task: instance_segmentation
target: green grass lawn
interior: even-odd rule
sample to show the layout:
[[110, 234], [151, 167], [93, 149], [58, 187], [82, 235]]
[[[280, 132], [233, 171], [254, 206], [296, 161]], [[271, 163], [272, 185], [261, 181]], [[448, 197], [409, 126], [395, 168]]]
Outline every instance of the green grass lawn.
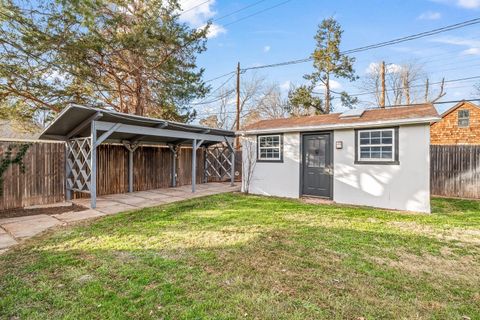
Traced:
[[234, 194], [222, 194], [108, 217], [78, 226], [61, 228], [31, 240], [0, 257], [0, 318], [15, 319], [339, 319], [480, 319], [480, 202], [448, 199], [433, 199], [433, 214], [429, 215], [330, 205], [310, 205], [299, 201]]

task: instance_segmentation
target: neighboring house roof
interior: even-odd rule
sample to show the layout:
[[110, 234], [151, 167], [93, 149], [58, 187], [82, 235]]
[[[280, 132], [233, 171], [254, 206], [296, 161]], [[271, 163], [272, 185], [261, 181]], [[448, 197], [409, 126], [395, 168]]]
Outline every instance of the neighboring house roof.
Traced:
[[280, 119], [262, 120], [247, 126], [239, 132], [253, 134], [257, 133], [280, 132], [311, 131], [315, 130], [342, 129], [361, 127], [377, 127], [387, 125], [396, 125], [422, 123], [431, 123], [440, 120], [438, 113], [432, 103], [426, 103], [424, 104], [414, 104], [407, 106], [397, 106], [384, 108], [368, 109], [363, 112], [353, 113], [351, 111], [344, 114], [338, 113], [300, 117], [284, 118]]
[[36, 127], [32, 124], [27, 124], [11, 120], [0, 120], [0, 139], [10, 139], [8, 140], [15, 139], [37, 139], [40, 133], [40, 128]]
[[443, 112], [440, 116], [443, 118], [449, 114], [453, 112], [462, 106], [466, 104], [470, 105], [477, 108], [480, 108], [479, 106], [469, 101], [463, 100], [459, 102], [452, 107]]

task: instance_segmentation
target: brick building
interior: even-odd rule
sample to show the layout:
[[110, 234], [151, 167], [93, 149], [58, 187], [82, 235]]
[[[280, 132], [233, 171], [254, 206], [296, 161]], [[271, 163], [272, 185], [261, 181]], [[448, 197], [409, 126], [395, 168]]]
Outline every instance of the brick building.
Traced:
[[480, 145], [480, 107], [468, 101], [462, 101], [457, 104], [445, 112], [441, 115], [442, 119], [438, 122], [431, 125], [431, 144], [436, 145], [454, 145], [458, 144], [463, 145]]

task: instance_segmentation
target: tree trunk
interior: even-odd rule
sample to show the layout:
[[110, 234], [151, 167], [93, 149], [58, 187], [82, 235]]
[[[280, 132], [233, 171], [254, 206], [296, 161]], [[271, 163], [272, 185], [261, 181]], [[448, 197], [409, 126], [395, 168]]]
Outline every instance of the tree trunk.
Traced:
[[135, 114], [138, 115], [143, 116], [144, 112], [143, 100], [142, 98], [143, 90], [142, 86], [143, 86], [142, 80], [141, 73], [140, 71], [137, 71], [136, 80], [136, 85], [135, 96], [136, 94], [135, 100], [136, 104], [135, 105]]
[[329, 74], [327, 74], [325, 85], [325, 113], [328, 114], [330, 113], [330, 89], [329, 78]]

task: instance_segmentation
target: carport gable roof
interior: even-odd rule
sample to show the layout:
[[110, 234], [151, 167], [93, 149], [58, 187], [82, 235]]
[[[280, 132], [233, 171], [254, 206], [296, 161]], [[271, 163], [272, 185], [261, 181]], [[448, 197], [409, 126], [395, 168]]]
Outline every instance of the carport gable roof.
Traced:
[[233, 131], [214, 129], [196, 125], [190, 125], [176, 122], [121, 113], [110, 110], [75, 105], [71, 105], [63, 110], [57, 117], [41, 134], [39, 138], [45, 140], [66, 140], [78, 137], [88, 137], [91, 133], [92, 122], [95, 121], [95, 129], [100, 132], [107, 132], [111, 129], [111, 133], [104, 142], [118, 142], [127, 141], [146, 144], [151, 143], [167, 143], [179, 144], [183, 142], [189, 142], [194, 139], [203, 140], [203, 144], [212, 144], [228, 140], [230, 143], [235, 135]]
[[330, 114], [266, 120], [262, 120], [247, 126], [239, 134], [248, 134], [273, 133], [324, 130], [345, 129], [367, 127], [395, 126], [397, 125], [421, 123], [431, 123], [441, 120], [435, 108], [431, 103], [404, 106], [388, 107], [384, 108], [368, 109], [362, 112], [348, 114], [334, 113]]

